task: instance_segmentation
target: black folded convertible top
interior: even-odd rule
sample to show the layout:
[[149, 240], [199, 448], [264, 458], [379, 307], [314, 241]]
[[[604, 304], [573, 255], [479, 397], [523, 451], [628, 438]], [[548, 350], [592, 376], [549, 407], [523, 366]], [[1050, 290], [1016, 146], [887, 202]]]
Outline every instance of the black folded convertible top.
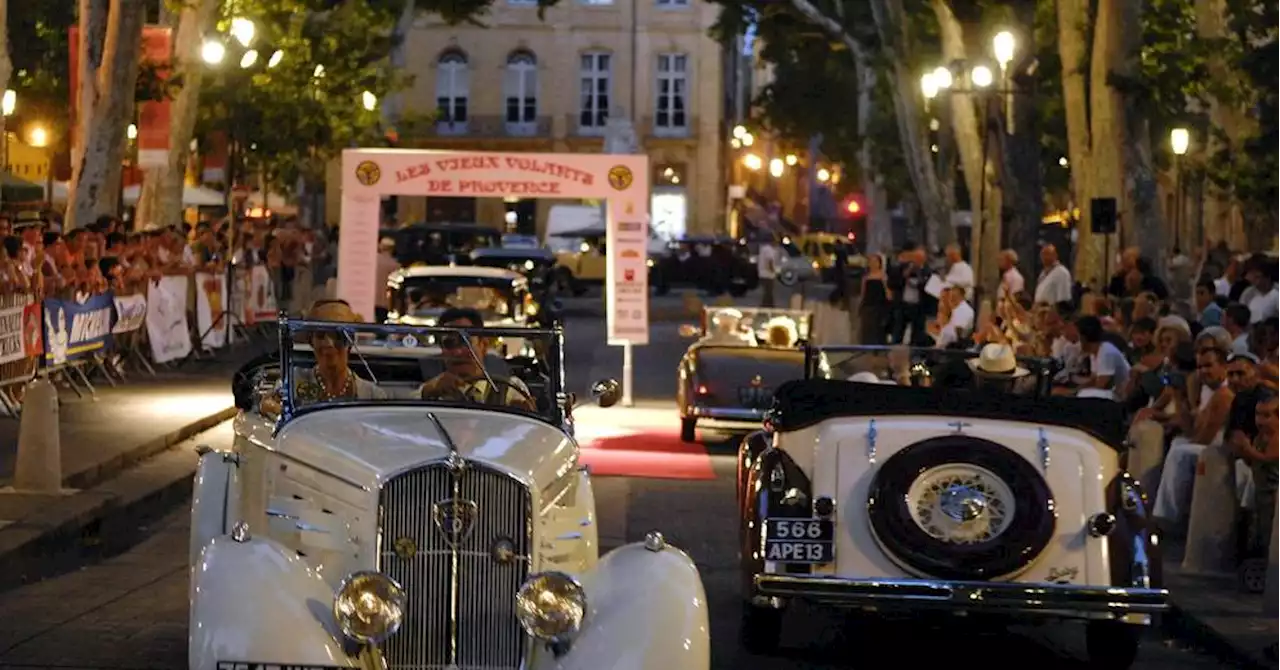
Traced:
[[788, 381], [776, 390], [771, 421], [775, 430], [786, 432], [801, 429], [830, 418], [897, 415], [922, 415], [1014, 421], [1079, 429], [1118, 450], [1122, 450], [1126, 432], [1124, 411], [1119, 403], [1107, 399], [1063, 397], [1033, 397], [984, 391], [934, 387], [924, 388], [820, 379]]

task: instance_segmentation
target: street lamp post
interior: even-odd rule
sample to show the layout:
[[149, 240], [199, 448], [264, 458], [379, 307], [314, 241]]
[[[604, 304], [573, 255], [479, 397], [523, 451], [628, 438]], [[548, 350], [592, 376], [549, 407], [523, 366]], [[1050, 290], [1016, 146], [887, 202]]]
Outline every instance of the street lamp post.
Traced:
[[9, 151], [8, 134], [6, 126], [7, 118], [13, 114], [16, 108], [16, 92], [12, 90], [5, 90], [0, 98], [0, 172], [9, 172]]
[[32, 147], [45, 149], [46, 168], [45, 191], [47, 207], [52, 211], [53, 205], [53, 190], [54, 186], [53, 173], [53, 144], [51, 140], [49, 130], [38, 124], [31, 127], [28, 133], [28, 141]]
[[1000, 95], [1003, 101], [1002, 109], [1007, 119], [1005, 124], [1008, 134], [1014, 133], [1012, 123], [1012, 95], [1017, 92], [1010, 84], [1009, 65], [1014, 59], [1017, 45], [1015, 36], [1009, 31], [1001, 31], [992, 38], [992, 53], [1000, 71], [1000, 84], [996, 86], [996, 77], [991, 68], [981, 63], [974, 64], [967, 72], [967, 85], [955, 86], [956, 80], [955, 73], [946, 67], [940, 66], [922, 76], [921, 81], [921, 91], [926, 101], [926, 109], [930, 101], [942, 94], [976, 95], [979, 102], [980, 118], [979, 137], [982, 147], [980, 168], [978, 201], [972, 220], [970, 259], [976, 277], [981, 277], [983, 263], [991, 261], [982, 256], [982, 242], [987, 224], [985, 208], [986, 204], [987, 170], [991, 137], [988, 129], [992, 122], [990, 104], [993, 95]]
[[1174, 248], [1181, 248], [1181, 236], [1183, 224], [1183, 217], [1184, 203], [1181, 164], [1181, 158], [1189, 151], [1190, 137], [1188, 129], [1179, 127], [1171, 130], [1170, 135], [1170, 143], [1174, 158], [1175, 188], [1175, 203], [1173, 215], [1174, 221]]

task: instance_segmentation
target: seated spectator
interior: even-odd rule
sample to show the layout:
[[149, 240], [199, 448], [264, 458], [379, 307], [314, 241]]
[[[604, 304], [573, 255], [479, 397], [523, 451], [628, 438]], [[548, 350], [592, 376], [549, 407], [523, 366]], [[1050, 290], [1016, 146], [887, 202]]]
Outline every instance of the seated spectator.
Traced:
[[1090, 376], [1078, 380], [1079, 388], [1077, 395], [1081, 397], [1102, 397], [1119, 400], [1118, 392], [1127, 384], [1131, 369], [1124, 353], [1112, 342], [1105, 337], [1103, 326], [1099, 318], [1094, 316], [1084, 316], [1079, 319], [1076, 324], [1081, 346], [1081, 352], [1089, 357], [1090, 365]]
[[1216, 303], [1216, 288], [1212, 280], [1206, 278], [1198, 282], [1195, 289], [1194, 300], [1197, 313], [1197, 320], [1201, 325], [1206, 327], [1222, 325], [1223, 309]]
[[1276, 285], [1277, 277], [1277, 262], [1262, 254], [1257, 254], [1251, 260], [1246, 275], [1251, 287], [1241, 295], [1240, 302], [1250, 309], [1251, 323], [1255, 323], [1276, 317], [1280, 311], [1280, 297], [1277, 293]]
[[1190, 507], [1197, 461], [1203, 449], [1222, 443], [1234, 396], [1226, 380], [1226, 351], [1209, 347], [1196, 353], [1197, 373], [1201, 387], [1199, 397], [1185, 396], [1178, 405], [1182, 423], [1188, 427], [1187, 434], [1174, 439], [1166, 456], [1156, 497], [1153, 516], [1177, 527], [1185, 523]]
[[1231, 349], [1231, 353], [1249, 353], [1249, 331], [1251, 320], [1251, 313], [1249, 308], [1239, 303], [1229, 303], [1223, 312], [1222, 325], [1233, 338]]
[[1280, 482], [1277, 465], [1280, 454], [1277, 425], [1279, 408], [1276, 393], [1268, 388], [1257, 395], [1254, 420], [1258, 432], [1247, 445], [1232, 442], [1234, 453], [1248, 464], [1252, 472], [1254, 514], [1248, 541], [1248, 555], [1265, 556], [1274, 531], [1277, 487]]
[[1156, 321], [1148, 316], [1134, 322], [1129, 331], [1129, 344], [1128, 359], [1131, 366], [1143, 365], [1149, 369], [1157, 366], [1163, 358], [1162, 352], [1158, 349], [1155, 341]]

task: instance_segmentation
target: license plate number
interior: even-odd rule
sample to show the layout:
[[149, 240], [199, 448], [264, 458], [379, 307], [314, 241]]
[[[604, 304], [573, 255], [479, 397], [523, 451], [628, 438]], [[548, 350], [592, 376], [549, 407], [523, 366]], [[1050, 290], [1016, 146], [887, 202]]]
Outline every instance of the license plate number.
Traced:
[[834, 561], [834, 524], [828, 519], [802, 519], [772, 518], [765, 521], [765, 560], [786, 563], [829, 563]]

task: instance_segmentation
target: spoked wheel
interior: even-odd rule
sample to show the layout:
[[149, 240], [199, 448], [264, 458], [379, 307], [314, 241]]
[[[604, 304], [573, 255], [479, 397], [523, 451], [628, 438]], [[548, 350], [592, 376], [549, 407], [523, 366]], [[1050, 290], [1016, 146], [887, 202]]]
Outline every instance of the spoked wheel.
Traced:
[[696, 418], [683, 418], [681, 421], [681, 442], [690, 443], [696, 442]]
[[742, 612], [740, 624], [740, 642], [747, 651], [754, 654], [769, 654], [775, 652], [779, 645], [783, 614], [783, 610], [767, 607], [759, 607], [745, 600], [742, 604]]
[[793, 270], [788, 269], [781, 272], [777, 277], [777, 281], [784, 286], [789, 287], [793, 286], [797, 283], [799, 278], [797, 273]]
[[1259, 594], [1265, 592], [1266, 586], [1268, 560], [1259, 558], [1250, 558], [1242, 561], [1238, 569], [1238, 580], [1241, 589], [1248, 593]]
[[1140, 639], [1143, 627], [1114, 621], [1094, 621], [1086, 623], [1086, 648], [1091, 668], [1100, 668], [1104, 670], [1126, 670], [1132, 666], [1138, 654]]

